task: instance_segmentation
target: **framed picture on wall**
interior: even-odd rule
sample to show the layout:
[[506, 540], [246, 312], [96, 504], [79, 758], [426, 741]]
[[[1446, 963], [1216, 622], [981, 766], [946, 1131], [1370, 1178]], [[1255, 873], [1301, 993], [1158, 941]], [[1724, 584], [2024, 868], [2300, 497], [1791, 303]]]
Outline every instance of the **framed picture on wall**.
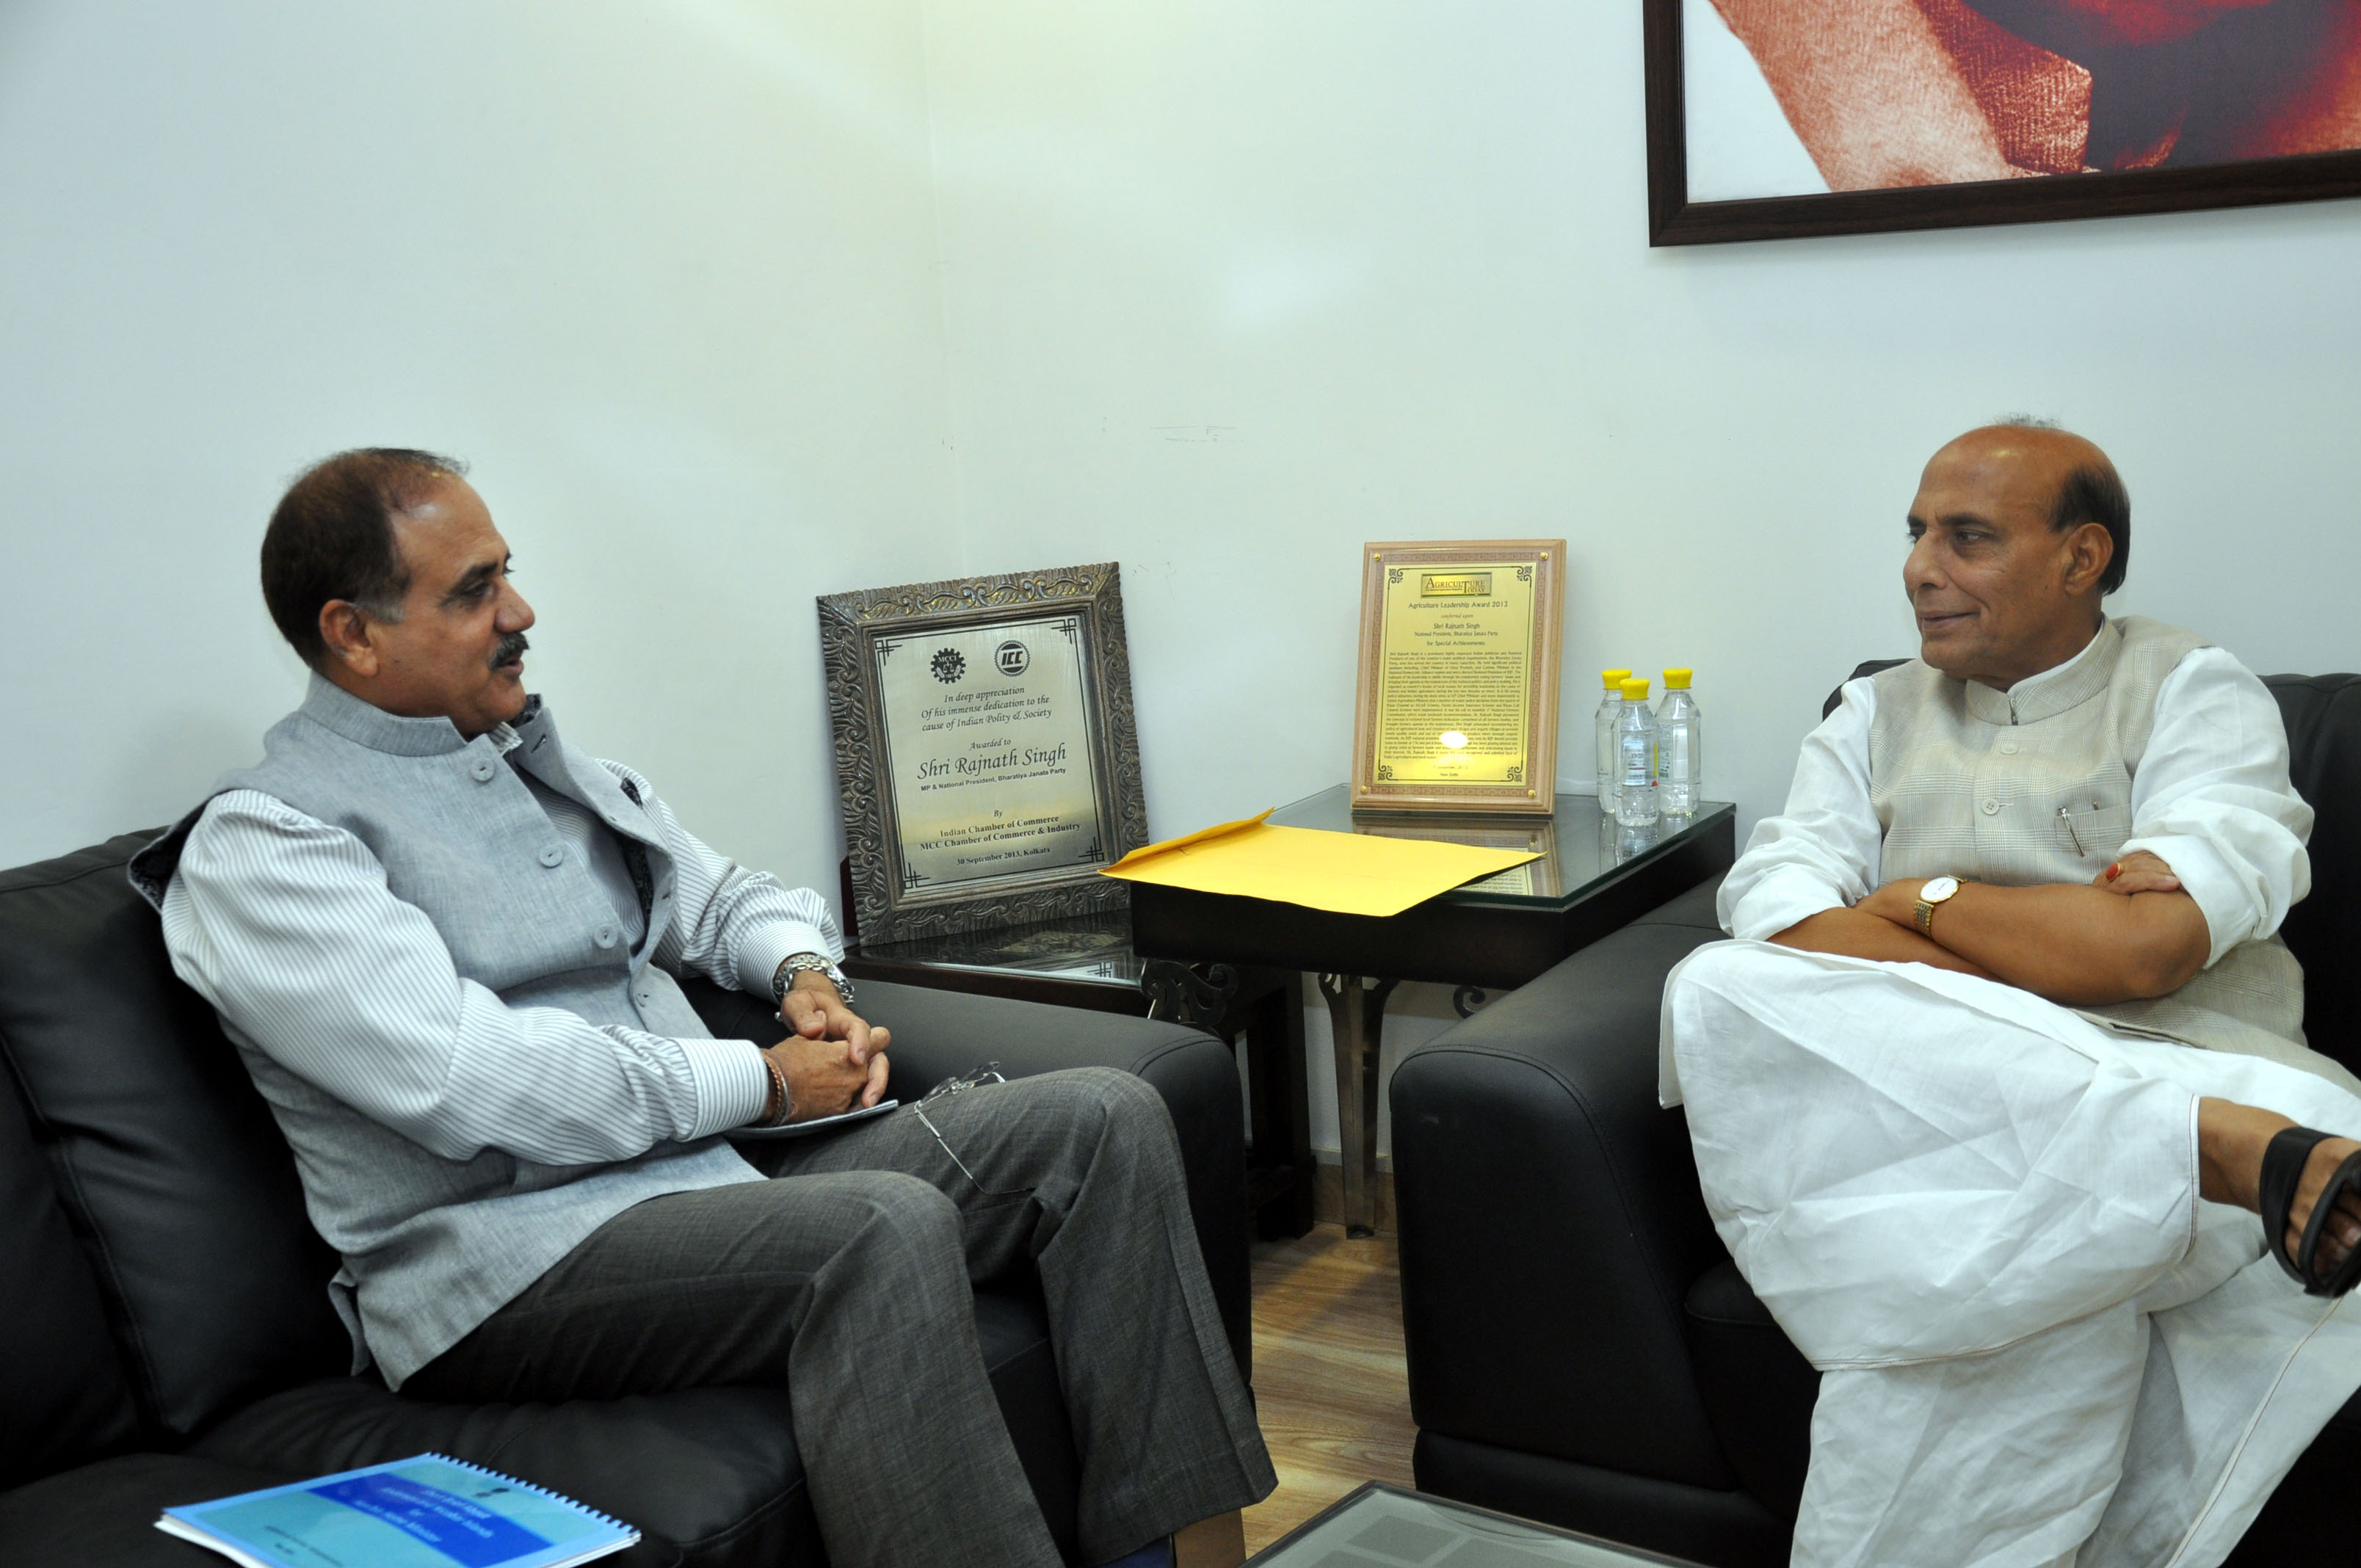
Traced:
[[2341, 0], [1645, 0], [1651, 244], [1674, 245], [2041, 221], [2361, 195], [2361, 5]]
[[1096, 873], [1148, 840], [1116, 565], [1108, 563], [843, 593], [818, 599], [826, 685], [855, 918], [864, 942], [981, 930], [1127, 907], [1129, 885]]

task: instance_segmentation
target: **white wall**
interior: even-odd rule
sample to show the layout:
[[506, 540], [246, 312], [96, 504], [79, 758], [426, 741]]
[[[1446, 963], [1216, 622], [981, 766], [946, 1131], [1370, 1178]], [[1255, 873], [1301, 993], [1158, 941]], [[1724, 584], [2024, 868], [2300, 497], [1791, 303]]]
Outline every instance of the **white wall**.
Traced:
[[[1796, 743], [1828, 690], [1859, 660], [1913, 650], [1898, 580], [1905, 512], [1922, 461], [1949, 434], [2005, 410], [2059, 416], [2116, 455], [2138, 505], [2129, 586], [2117, 605], [2201, 629], [2265, 671], [2361, 664], [2349, 603], [2361, 556], [2352, 464], [2361, 416], [2361, 203], [1669, 251], [1646, 247], [1640, 7], [1590, 0], [1442, 6], [1395, 0], [927, 1], [961, 526], [971, 571], [1115, 555], [1123, 561], [1151, 825], [1174, 831], [1301, 796], [1346, 776], [1359, 543], [1380, 538], [1563, 535], [1570, 542], [1565, 726], [1580, 738], [1602, 664], [1694, 663], [1707, 721], [1709, 794], [1740, 801], [1744, 826], [1783, 797]], [[1391, 1046], [1443, 1026], [1441, 997], [1407, 994]]]
[[260, 731], [301, 697], [301, 668], [277, 640], [256, 589], [256, 545], [279, 489], [306, 462], [352, 444], [421, 444], [462, 454], [518, 554], [520, 584], [540, 613], [531, 674], [575, 739], [642, 764], [698, 828], [747, 859], [833, 892], [837, 834], [812, 595], [892, 580], [940, 550], [950, 481], [919, 19], [914, 5], [405, 0], [403, 5], [17, 0], [0, 10], [0, 551], [9, 611], [0, 624], [0, 866], [175, 817], [218, 771], [258, 757]]
[[[0, 14], [0, 865], [170, 817], [236, 762], [301, 688], [253, 590], [253, 544], [279, 486], [308, 458], [361, 441], [441, 444], [470, 456], [542, 614], [533, 673], [580, 740], [647, 765], [689, 821], [747, 859], [832, 891], [836, 833], [810, 596], [927, 576], [1115, 557], [1123, 563], [1152, 825], [1172, 832], [1317, 791], [1346, 773], [1358, 543], [1384, 537], [1564, 534], [1571, 543], [1565, 721], [1579, 738], [1601, 663], [1697, 666], [1711, 786], [1753, 817], [1775, 804], [1818, 698], [1855, 661], [1911, 646], [1894, 576], [1917, 466], [1950, 433], [2005, 409], [2057, 414], [2114, 452], [2139, 503], [2127, 609], [2197, 626], [2262, 669], [2354, 667], [2349, 591], [2361, 560], [2349, 457], [2361, 409], [2361, 203], [1664, 252], [1646, 248], [1638, 7], [1595, 0], [1447, 7], [1390, 0], [717, 0], [337, 4], [16, 0]], [[1433, 991], [1401, 997], [1396, 1043], [1441, 1028], [1448, 1009]]]

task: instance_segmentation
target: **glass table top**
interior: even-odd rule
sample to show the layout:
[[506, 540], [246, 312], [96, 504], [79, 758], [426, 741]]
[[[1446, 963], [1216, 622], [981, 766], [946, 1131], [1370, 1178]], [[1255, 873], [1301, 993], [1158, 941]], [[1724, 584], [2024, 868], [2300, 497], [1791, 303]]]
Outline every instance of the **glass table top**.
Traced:
[[1551, 817], [1351, 812], [1348, 804], [1349, 786], [1342, 784], [1279, 808], [1268, 820], [1286, 826], [1539, 851], [1540, 859], [1443, 894], [1446, 902], [1530, 907], [1562, 907], [1625, 869], [1662, 856], [1732, 819], [1733, 804], [1707, 801], [1687, 819], [1664, 818], [1648, 828], [1622, 828], [1602, 815], [1593, 795], [1558, 795]]
[[[1687, 820], [1663, 819], [1649, 828], [1624, 828], [1603, 817], [1591, 795], [1560, 795], [1551, 818], [1367, 813], [1356, 819], [1346, 806], [1347, 786], [1342, 784], [1278, 809], [1269, 820], [1288, 826], [1538, 851], [1542, 858], [1441, 895], [1449, 903], [1533, 909], [1563, 908], [1620, 872], [1649, 861], [1721, 827], [1735, 812], [1730, 803], [1707, 802]], [[1033, 974], [1069, 981], [1136, 988], [1148, 961], [1133, 954], [1127, 912], [1071, 917], [1027, 926], [884, 943], [859, 942], [847, 959]]]
[[1378, 1483], [1369, 1483], [1247, 1561], [1246, 1568], [1625, 1568], [1681, 1563], [1678, 1560], [1620, 1546]]
[[862, 959], [1033, 974], [1059, 980], [1137, 988], [1148, 961], [1132, 953], [1129, 913], [1119, 911], [997, 929], [921, 938], [893, 943], [859, 943], [848, 956], [849, 964]]

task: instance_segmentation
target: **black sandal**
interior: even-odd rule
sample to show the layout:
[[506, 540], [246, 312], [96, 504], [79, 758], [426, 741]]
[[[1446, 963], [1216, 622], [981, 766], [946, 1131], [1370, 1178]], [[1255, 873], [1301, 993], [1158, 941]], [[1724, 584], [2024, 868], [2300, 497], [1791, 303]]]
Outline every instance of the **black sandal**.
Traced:
[[2326, 1220], [2345, 1191], [2361, 1192], [2361, 1151], [2350, 1156], [2333, 1172], [2314, 1206], [2292, 1261], [2287, 1255], [2284, 1239], [2290, 1225], [2290, 1212], [2312, 1148], [2335, 1135], [2293, 1126], [2278, 1134], [2267, 1146], [2259, 1178], [2260, 1210], [2268, 1249], [2290, 1276], [2302, 1285], [2307, 1294], [2323, 1297], [2341, 1297], [2361, 1280], [2361, 1246], [2355, 1246], [2333, 1271], [2323, 1276], [2318, 1269], [2318, 1245]]

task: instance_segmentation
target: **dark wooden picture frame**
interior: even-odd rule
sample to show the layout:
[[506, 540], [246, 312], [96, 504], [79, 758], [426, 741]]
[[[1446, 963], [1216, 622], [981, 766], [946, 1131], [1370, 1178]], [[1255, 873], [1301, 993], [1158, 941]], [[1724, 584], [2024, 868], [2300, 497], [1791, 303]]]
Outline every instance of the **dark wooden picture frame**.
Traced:
[[2361, 150], [2324, 152], [2191, 166], [1697, 203], [1687, 200], [1682, 0], [1643, 0], [1650, 244], [1661, 247], [2040, 222], [2314, 201], [2361, 195]]
[[[848, 883], [857, 926], [863, 942], [891, 941], [1023, 925], [1072, 916], [1128, 911], [1129, 885], [1098, 872], [1148, 841], [1117, 565], [1104, 563], [836, 594], [818, 599], [824, 674], [846, 841]], [[1053, 616], [1077, 618], [1081, 680], [1100, 838], [1089, 863], [1006, 874], [928, 890], [909, 885], [899, 863], [902, 837], [895, 781], [881, 763], [891, 749], [873, 647], [880, 637], [904, 641], [913, 632], [963, 631]]]

